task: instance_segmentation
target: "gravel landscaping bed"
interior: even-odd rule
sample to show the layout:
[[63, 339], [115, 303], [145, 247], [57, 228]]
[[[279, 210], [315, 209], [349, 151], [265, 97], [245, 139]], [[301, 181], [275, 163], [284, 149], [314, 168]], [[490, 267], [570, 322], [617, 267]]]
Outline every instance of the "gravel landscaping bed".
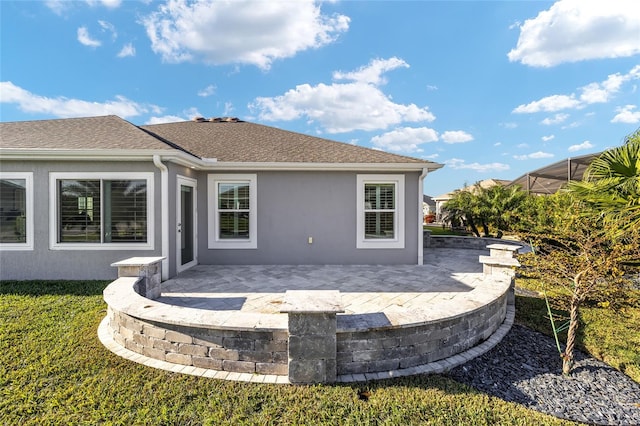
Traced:
[[577, 351], [575, 368], [569, 377], [562, 376], [562, 364], [553, 338], [544, 335], [522, 326], [514, 325], [512, 329], [499, 345], [485, 354], [448, 372], [448, 376], [457, 381], [504, 400], [522, 404], [532, 409], [561, 418], [584, 423], [602, 425], [640, 425], [640, 384], [606, 364]]

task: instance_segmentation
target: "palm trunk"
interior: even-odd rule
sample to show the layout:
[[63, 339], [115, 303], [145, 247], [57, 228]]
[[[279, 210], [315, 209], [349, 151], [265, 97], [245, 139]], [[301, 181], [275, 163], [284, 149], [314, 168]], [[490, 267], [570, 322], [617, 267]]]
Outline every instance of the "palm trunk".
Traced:
[[474, 221], [471, 218], [467, 220], [467, 223], [469, 227], [470, 227], [473, 233], [476, 237], [480, 237], [480, 234], [476, 226]]
[[563, 375], [569, 375], [573, 367], [574, 361], [574, 351], [577, 332], [579, 325], [579, 307], [581, 303], [581, 299], [574, 293], [571, 301], [570, 312], [570, 321], [567, 336], [566, 347], [564, 353], [562, 354], [563, 364]]
[[484, 237], [489, 237], [490, 235], [488, 224], [486, 223], [483, 219], [481, 224], [483, 229], [484, 235]]

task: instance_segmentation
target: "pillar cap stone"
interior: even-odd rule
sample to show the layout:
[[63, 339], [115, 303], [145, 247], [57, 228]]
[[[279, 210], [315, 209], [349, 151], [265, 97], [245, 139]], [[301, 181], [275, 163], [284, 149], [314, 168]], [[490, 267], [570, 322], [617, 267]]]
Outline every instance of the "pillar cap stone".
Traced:
[[165, 257], [130, 257], [132, 258], [125, 259], [111, 264], [112, 267], [129, 266], [145, 266], [153, 264], [161, 261], [167, 258]]
[[284, 301], [280, 309], [280, 313], [309, 314], [334, 313], [341, 313], [345, 311], [342, 302], [339, 290], [287, 290], [285, 294]]

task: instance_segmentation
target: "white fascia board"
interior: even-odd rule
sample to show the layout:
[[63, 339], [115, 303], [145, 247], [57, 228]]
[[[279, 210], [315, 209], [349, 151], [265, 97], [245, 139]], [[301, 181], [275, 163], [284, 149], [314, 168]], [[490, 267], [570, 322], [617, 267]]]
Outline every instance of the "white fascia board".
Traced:
[[438, 163], [312, 163], [248, 162], [225, 162], [220, 161], [207, 165], [206, 170], [266, 170], [289, 171], [307, 171], [311, 170], [324, 171], [417, 171], [422, 172], [425, 168], [432, 172], [444, 166]]

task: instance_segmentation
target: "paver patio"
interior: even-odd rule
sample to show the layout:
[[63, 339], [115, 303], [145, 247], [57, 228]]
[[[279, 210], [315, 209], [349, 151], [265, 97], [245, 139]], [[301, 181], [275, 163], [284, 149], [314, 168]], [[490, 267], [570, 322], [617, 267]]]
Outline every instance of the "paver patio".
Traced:
[[489, 254], [487, 250], [425, 249], [424, 265], [305, 265], [301, 266], [281, 265], [198, 265], [163, 283], [159, 302], [177, 306], [219, 311], [236, 311], [265, 314], [279, 314], [286, 290], [340, 290], [346, 315], [374, 313], [390, 313], [424, 307], [428, 304], [437, 305], [440, 301], [458, 299], [464, 304], [466, 296], [478, 285], [482, 276], [482, 266], [478, 260], [479, 256]]

